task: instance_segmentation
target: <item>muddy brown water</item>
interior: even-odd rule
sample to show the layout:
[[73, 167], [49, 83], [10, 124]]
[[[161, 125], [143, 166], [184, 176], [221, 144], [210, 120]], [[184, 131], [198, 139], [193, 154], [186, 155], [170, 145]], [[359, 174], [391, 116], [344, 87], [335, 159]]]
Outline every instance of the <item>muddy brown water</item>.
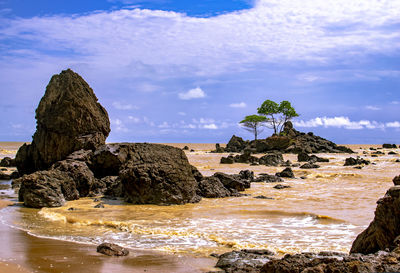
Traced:
[[[388, 149], [380, 149], [386, 154], [372, 158], [369, 147], [380, 147], [376, 145], [350, 145], [358, 154], [374, 163], [359, 169], [343, 166], [347, 154], [318, 154], [318, 156], [331, 159], [329, 163], [319, 163], [322, 168], [305, 170], [293, 167], [296, 179], [287, 179], [282, 183], [292, 188], [277, 190], [272, 187], [279, 183], [255, 183], [245, 192], [248, 196], [238, 198], [204, 199], [199, 203], [175, 206], [133, 205], [125, 204], [122, 200], [106, 201], [105, 209], [96, 209], [93, 197], [69, 202], [62, 208], [27, 209], [21, 206], [9, 206], [1, 211], [2, 233], [7, 234], [9, 245], [18, 245], [21, 257], [15, 261], [31, 269], [53, 272], [55, 266], [69, 273], [67, 265], [74, 268], [82, 263], [87, 266], [93, 266], [96, 272], [105, 272], [118, 265], [122, 271], [135, 268], [140, 272], [146, 268], [153, 272], [197, 272], [209, 270], [215, 260], [208, 258], [210, 253], [219, 253], [244, 248], [266, 248], [281, 254], [305, 251], [318, 251], [327, 250], [348, 252], [356, 236], [368, 225], [373, 218], [376, 202], [392, 184], [393, 177], [399, 174], [400, 163], [395, 162], [399, 155], [387, 155]], [[252, 166], [245, 164], [220, 165], [218, 160], [225, 155], [208, 153], [215, 145], [183, 143], [172, 145], [182, 148], [186, 145], [196, 151], [186, 153], [190, 162], [204, 175], [211, 175], [218, 171], [232, 174], [248, 168], [257, 174], [264, 173], [273, 174], [284, 169], [280, 167]], [[94, 246], [104, 241], [113, 242], [132, 249], [140, 258], [134, 257], [110, 261], [92, 251]], [[0, 143], [1, 156], [13, 156], [20, 144]], [[53, 268], [44, 261], [29, 262], [34, 251], [53, 258]], [[284, 159], [296, 162], [296, 156], [284, 154]], [[67, 247], [56, 250], [51, 247], [62, 244]], [[260, 194], [273, 199], [255, 199]], [[0, 251], [0, 257], [7, 258], [5, 251]], [[390, 149], [398, 153], [400, 149]], [[86, 257], [81, 262], [80, 257]], [[76, 210], [67, 210], [72, 207]]]

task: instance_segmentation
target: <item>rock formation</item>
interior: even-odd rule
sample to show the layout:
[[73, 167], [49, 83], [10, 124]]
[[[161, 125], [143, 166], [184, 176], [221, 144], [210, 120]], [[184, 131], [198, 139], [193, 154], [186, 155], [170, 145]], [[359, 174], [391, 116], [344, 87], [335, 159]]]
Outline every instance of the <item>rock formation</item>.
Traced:
[[37, 170], [43, 170], [49, 168], [54, 162], [65, 159], [66, 156], [77, 150], [83, 149], [88, 150], [93, 150], [104, 143], [110, 131], [110, 125], [108, 115], [105, 109], [97, 102], [97, 98], [92, 90], [89, 86], [79, 75], [68, 69], [52, 77], [40, 102], [36, 112], [37, 127], [31, 144], [25, 144], [18, 151], [16, 157], [16, 163], [18, 170], [21, 174], [31, 173]]

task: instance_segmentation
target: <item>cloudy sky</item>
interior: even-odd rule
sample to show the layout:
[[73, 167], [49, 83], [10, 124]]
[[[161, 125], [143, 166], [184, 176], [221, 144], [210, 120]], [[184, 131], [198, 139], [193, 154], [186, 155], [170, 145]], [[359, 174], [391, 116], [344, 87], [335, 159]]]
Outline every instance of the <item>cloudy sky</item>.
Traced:
[[[201, 0], [88, 0], [84, 1], [24, 0], [0, 0], [0, 141], [30, 141], [35, 129], [34, 112], [51, 76], [68, 67], [80, 74], [94, 90], [100, 102], [108, 111], [112, 126], [109, 141], [188, 142], [227, 142], [232, 133], [250, 139], [251, 134], [239, 127], [238, 122], [246, 115], [255, 114], [257, 108], [266, 99], [277, 101], [289, 100], [301, 116], [293, 121], [298, 130], [310, 131], [339, 143], [400, 143], [400, 0]], [[272, 133], [269, 128], [262, 133], [264, 137]]]

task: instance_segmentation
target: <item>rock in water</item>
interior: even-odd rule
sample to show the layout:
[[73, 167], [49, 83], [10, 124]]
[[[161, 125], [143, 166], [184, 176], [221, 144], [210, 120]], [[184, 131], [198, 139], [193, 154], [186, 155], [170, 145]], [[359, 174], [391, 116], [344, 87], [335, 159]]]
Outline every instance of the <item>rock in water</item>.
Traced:
[[180, 149], [169, 146], [157, 144], [136, 143], [131, 145], [129, 153], [130, 159], [122, 166], [119, 174], [126, 194], [127, 201], [136, 204], [156, 204], [163, 205], [192, 203], [200, 201], [200, 197], [196, 193], [197, 187], [197, 182], [192, 172], [192, 167], [189, 163], [185, 153]]
[[395, 247], [394, 242], [396, 237], [400, 235], [400, 186], [394, 186], [389, 189], [383, 198], [378, 200], [374, 219], [370, 224], [367, 229], [357, 236], [356, 240], [354, 241], [350, 253], [361, 253], [365, 254], [374, 253], [379, 250], [392, 249]]
[[112, 256], [126, 256], [129, 254], [129, 250], [126, 249], [119, 246], [115, 244], [107, 243], [103, 243], [97, 247], [97, 252], [101, 253], [105, 255]]
[[31, 173], [37, 170], [47, 169], [55, 162], [66, 158], [66, 156], [77, 150], [83, 149], [88, 150], [93, 150], [104, 143], [110, 131], [110, 124], [108, 115], [106, 111], [99, 103], [93, 91], [81, 76], [68, 69], [52, 77], [49, 83], [36, 111], [37, 126], [31, 145], [24, 144], [17, 153], [16, 158], [16, 164], [21, 174]]

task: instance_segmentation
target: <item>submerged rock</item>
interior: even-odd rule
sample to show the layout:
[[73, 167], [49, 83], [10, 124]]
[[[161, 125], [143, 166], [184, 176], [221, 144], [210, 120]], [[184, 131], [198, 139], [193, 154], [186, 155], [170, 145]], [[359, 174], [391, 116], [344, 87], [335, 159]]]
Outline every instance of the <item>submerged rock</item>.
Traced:
[[295, 178], [294, 174], [291, 168], [287, 167], [289, 168], [286, 168], [282, 171], [275, 174], [276, 176], [281, 177], [291, 178]]
[[68, 154], [81, 149], [88, 150], [93, 150], [104, 143], [110, 131], [110, 124], [107, 112], [97, 101], [97, 97], [89, 86], [79, 75], [68, 69], [52, 77], [49, 83], [36, 111], [37, 127], [31, 144], [24, 144], [18, 151], [16, 157], [16, 164], [18, 169], [21, 174], [31, 173], [37, 170], [43, 170], [49, 168], [54, 162], [65, 159]]
[[344, 166], [348, 166], [359, 165], [363, 164], [365, 165], [369, 165], [371, 161], [363, 159], [359, 157], [355, 158], [351, 157], [345, 159], [345, 163]]
[[125, 256], [129, 255], [129, 250], [115, 244], [109, 243], [101, 243], [97, 248], [97, 252], [109, 256]]

